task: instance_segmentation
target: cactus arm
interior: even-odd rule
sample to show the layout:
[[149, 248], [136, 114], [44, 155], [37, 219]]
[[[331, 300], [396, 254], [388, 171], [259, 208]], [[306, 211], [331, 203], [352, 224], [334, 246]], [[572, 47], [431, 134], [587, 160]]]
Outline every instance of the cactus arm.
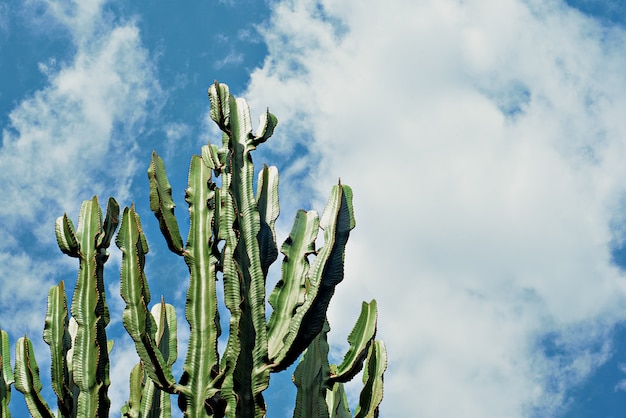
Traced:
[[[174, 306], [165, 303], [162, 297], [161, 303], [154, 305], [150, 311], [157, 325], [156, 338], [159, 350], [162, 354], [169, 368], [171, 368], [176, 359], [177, 354], [176, 330], [177, 326]], [[144, 374], [141, 394], [139, 418], [171, 418], [171, 405], [170, 394], [157, 388], [154, 382]]]
[[242, 299], [241, 279], [235, 265], [233, 251], [237, 241], [237, 235], [232, 228], [235, 218], [232, 202], [227, 191], [219, 189], [219, 215], [217, 219], [219, 223], [219, 237], [225, 241], [223, 252], [223, 271], [224, 301], [225, 305], [230, 312], [229, 336], [220, 366], [221, 371], [224, 375], [224, 381], [221, 387], [221, 395], [228, 406], [227, 417], [235, 416], [237, 405], [237, 397], [235, 393], [235, 382], [233, 374], [238, 363], [242, 347], [239, 341], [239, 326], [242, 314], [241, 306], [243, 298]]
[[209, 113], [211, 118], [220, 128], [224, 133], [229, 132], [230, 116], [230, 97], [231, 97], [228, 86], [225, 84], [221, 84], [215, 81], [213, 86], [208, 90], [209, 99], [211, 104]]
[[326, 311], [336, 285], [343, 280], [343, 267], [345, 247], [350, 231], [354, 228], [355, 223], [352, 205], [352, 190], [347, 186], [340, 183], [333, 187], [328, 203], [320, 220], [320, 226], [324, 232], [324, 245], [317, 251], [317, 255], [311, 267], [305, 284], [306, 290], [305, 302], [297, 309], [289, 324], [289, 332], [284, 339], [284, 345], [280, 352], [270, 359], [274, 372], [281, 371], [290, 366], [321, 330], [325, 319]]
[[74, 400], [72, 395], [70, 377], [67, 361], [67, 354], [71, 346], [71, 338], [69, 332], [69, 320], [68, 315], [67, 300], [63, 280], [56, 286], [52, 286], [48, 295], [48, 305], [43, 338], [46, 343], [50, 346], [51, 360], [51, 381], [54, 392], [56, 393], [59, 412], [62, 417], [70, 417], [72, 413]]
[[119, 213], [120, 211], [118, 203], [111, 197], [109, 197], [105, 214], [105, 218], [100, 231], [96, 234], [96, 245], [98, 249], [104, 249], [108, 248], [119, 223]]
[[150, 166], [148, 170], [148, 175], [150, 183], [150, 207], [159, 221], [159, 226], [166, 240], [169, 249], [176, 254], [183, 255], [183, 245], [177, 221], [174, 212], [175, 205], [172, 196], [172, 189], [167, 177], [163, 160], [153, 151]]
[[284, 256], [282, 267], [282, 276], [269, 298], [269, 302], [273, 309], [268, 324], [268, 350], [270, 359], [280, 362], [289, 349], [285, 345], [286, 338], [291, 331], [292, 319], [297, 308], [305, 303], [305, 280], [310, 268], [307, 256], [315, 253], [315, 241], [319, 227], [319, 221], [316, 211], [298, 210], [289, 236], [280, 249]]
[[364, 386], [360, 394], [360, 400], [355, 412], [355, 418], [374, 418], [378, 417], [379, 411], [379, 406], [382, 401], [383, 395], [383, 376], [387, 366], [387, 355], [385, 345], [381, 340], [376, 340], [370, 347], [366, 364], [363, 375], [363, 380]]
[[278, 255], [278, 251], [276, 242], [275, 221], [279, 215], [278, 186], [278, 171], [276, 167], [267, 167], [265, 164], [258, 176], [256, 200], [261, 222], [258, 238], [260, 253], [261, 267], [264, 275], [267, 276], [270, 265], [275, 261]]
[[269, 112], [269, 109], [266, 109], [266, 112], [261, 115], [260, 120], [259, 126], [255, 134], [252, 139], [255, 146], [266, 141], [266, 140], [270, 138], [274, 130], [278, 123], [276, 116]]
[[[78, 325], [73, 353], [73, 379], [79, 390], [77, 402], [77, 414], [81, 416], [107, 416], [110, 404], [107, 394], [109, 384], [108, 371], [108, 355], [105, 328], [109, 320], [105, 301], [103, 279], [104, 264], [109, 256], [106, 250], [108, 243], [107, 232], [102, 230], [101, 218], [102, 216], [96, 196], [92, 200], [83, 202], [79, 216], [78, 228], [76, 234], [79, 245], [80, 269], [73, 296], [71, 311]], [[113, 223], [117, 218], [117, 213], [107, 213], [106, 218]], [[114, 211], [116, 205], [109, 205], [108, 209]]]
[[175, 388], [175, 381], [171, 371], [159, 350], [155, 335], [157, 328], [156, 324], [147, 307], [150, 299], [147, 282], [144, 271], [145, 255], [148, 251], [148, 246], [142, 231], [139, 217], [133, 207], [127, 208], [123, 212], [121, 226], [116, 240], [116, 244], [122, 252], [121, 282], [120, 291], [126, 305], [123, 315], [123, 323], [127, 331], [135, 343], [136, 350], [146, 369], [147, 374], [163, 389], [169, 392], [173, 392]]
[[326, 392], [328, 388], [328, 377], [330, 373], [328, 361], [328, 355], [329, 347], [327, 341], [327, 334], [330, 328], [325, 320], [322, 330], [312, 341], [304, 353], [300, 362], [296, 368], [293, 377], [294, 383], [297, 387], [296, 405], [294, 411], [294, 418], [303, 418], [316, 417], [325, 418], [329, 417], [328, 407], [326, 401]]
[[352, 418], [352, 414], [349, 408], [347, 397], [344, 388], [343, 383], [338, 382], [333, 385], [332, 390], [326, 390], [326, 402], [328, 407], [329, 413], [329, 418]]
[[220, 152], [216, 145], [208, 144], [203, 146], [201, 150], [202, 152], [202, 157], [203, 161], [207, 164], [207, 166], [216, 172], [217, 176], [221, 170], [223, 165], [220, 159]]
[[55, 231], [58, 245], [62, 252], [72, 257], [79, 257], [79, 245], [75, 230], [72, 221], [68, 217], [66, 213], [61, 217], [57, 218], [55, 226]]
[[[190, 227], [184, 257], [190, 272], [190, 283], [187, 294], [186, 315], [190, 328], [188, 350], [181, 382], [187, 389], [189, 396], [182, 398], [186, 416], [199, 416], [204, 413], [208, 390], [212, 389], [212, 382], [218, 373], [219, 355], [217, 349], [217, 340], [220, 334], [219, 317], [217, 309], [216, 275], [219, 256], [213, 233], [214, 212], [219, 205], [219, 199], [212, 187], [208, 187], [211, 177], [211, 170], [205, 159], [194, 155], [190, 166], [188, 186], [185, 199], [189, 205]], [[216, 408], [216, 404], [209, 407]]]
[[162, 354], [164, 359], [169, 367], [172, 367], [177, 358], [177, 322], [175, 309], [171, 304], [166, 304], [163, 298], [162, 298], [160, 303], [153, 306], [151, 310], [151, 313], [157, 324], [157, 333], [156, 342], [157, 340], [159, 350]]
[[343, 383], [352, 379], [361, 369], [365, 360], [366, 366], [363, 376], [364, 387], [361, 392], [359, 405], [356, 416], [362, 418], [378, 417], [378, 407], [382, 400], [383, 390], [383, 376], [387, 363], [386, 353], [383, 341], [373, 341], [375, 335], [377, 314], [376, 302], [363, 303], [361, 313], [348, 339], [350, 346], [340, 366], [328, 364], [328, 351], [327, 334], [330, 328], [325, 320], [322, 330], [309, 345], [295, 371], [293, 379], [298, 389], [294, 414], [295, 418], [314, 416], [337, 418], [351, 417]]
[[36, 418], [54, 418], [54, 416], [41, 394], [42, 385], [39, 376], [39, 369], [37, 365], [31, 341], [27, 337], [23, 337], [17, 340], [16, 347], [15, 384], [16, 389], [23, 393], [28, 408], [32, 416]]
[[0, 418], [10, 418], [11, 416], [9, 409], [10, 395], [11, 390], [10, 386], [14, 383], [14, 376], [10, 360], [10, 344], [8, 335], [6, 331], [0, 329]]
[[[162, 354], [167, 364], [168, 368], [172, 367], [177, 357], [177, 323], [175, 309], [172, 305], [166, 304], [162, 298], [161, 303], [153, 306], [151, 313], [157, 324], [157, 337], [158, 349]], [[170, 394], [157, 388], [152, 381], [146, 383], [146, 387], [150, 386], [152, 392], [151, 413], [150, 417], [161, 418], [171, 418], [171, 405]]]
[[129, 399], [122, 407], [120, 412], [122, 417], [131, 418], [139, 418], [139, 409], [141, 405], [142, 395], [144, 384], [144, 373], [143, 364], [139, 361], [133, 368], [130, 373], [129, 381], [130, 383], [130, 388]]
[[[138, 418], [171, 418], [171, 407], [170, 394], [159, 389], [147, 375], [142, 361], [132, 369], [130, 379], [130, 398], [122, 408], [121, 415], [125, 417]], [[175, 362], [177, 355], [176, 330], [176, 321], [175, 310], [173, 306], [165, 303], [162, 297], [161, 303], [152, 306], [151, 313], [157, 325], [156, 340], [158, 347], [169, 367]]]
[[367, 356], [369, 348], [376, 335], [377, 310], [376, 301], [373, 300], [369, 304], [363, 301], [361, 313], [355, 325], [348, 338], [350, 346], [342, 362], [331, 374], [332, 381], [341, 382], [346, 382], [351, 380], [363, 367], [363, 363]]

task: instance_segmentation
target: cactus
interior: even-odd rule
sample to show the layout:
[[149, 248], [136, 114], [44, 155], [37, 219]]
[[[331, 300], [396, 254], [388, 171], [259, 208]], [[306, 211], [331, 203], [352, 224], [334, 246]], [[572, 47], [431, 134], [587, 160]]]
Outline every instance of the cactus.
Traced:
[[361, 314], [348, 338], [350, 347], [340, 365], [329, 365], [327, 334], [330, 329], [327, 320], [322, 330], [309, 346], [305, 352], [293, 375], [294, 382], [298, 388], [294, 418], [320, 417], [337, 418], [352, 417], [343, 385], [363, 369], [364, 361], [366, 366], [363, 375], [364, 386], [361, 392], [360, 401], [355, 412], [355, 418], [377, 417], [383, 393], [382, 389], [383, 375], [387, 365], [387, 358], [384, 343], [375, 339], [377, 316], [376, 301], [368, 303], [363, 302]]
[[104, 264], [108, 258], [107, 249], [118, 225], [119, 207], [114, 198], [109, 198], [104, 221], [96, 196], [90, 201], [83, 202], [79, 216], [78, 228], [75, 232], [71, 220], [65, 215], [57, 219], [56, 228], [57, 241], [62, 252], [80, 260], [79, 273], [71, 304], [72, 321], [67, 320], [67, 308], [63, 283], [61, 282], [57, 291], [54, 287], [50, 290], [44, 339], [50, 346], [52, 361], [52, 384], [57, 396], [59, 410], [62, 416], [95, 417], [108, 417], [110, 402], [107, 394], [109, 383], [109, 359], [108, 354], [110, 346], [106, 338], [105, 328], [109, 322], [109, 312], [106, 303], [104, 284]]
[[[189, 208], [190, 226], [185, 245], [180, 233], [170, 186], [163, 161], [154, 151], [148, 172], [150, 187], [150, 205], [169, 249], [184, 260], [190, 273], [185, 314], [191, 331], [182, 376], [175, 380], [172, 369], [177, 357], [177, 320], [174, 307], [162, 300], [150, 309], [150, 292], [144, 268], [149, 247], [135, 206], [126, 207], [119, 221], [119, 207], [113, 198], [109, 199], [104, 220], [96, 197], [82, 204], [77, 230], [66, 214], [56, 221], [56, 235], [61, 252], [80, 259], [80, 269], [69, 312], [63, 281], [50, 289], [43, 340], [50, 346], [52, 383], [61, 417], [103, 417], [108, 415], [109, 357], [113, 342], [107, 342], [105, 329], [110, 320], [104, 290], [103, 266], [108, 257], [107, 249], [119, 222], [120, 226], [115, 242], [122, 252], [120, 293], [126, 304], [122, 322], [135, 344], [140, 361], [130, 372], [130, 396], [120, 413], [125, 417], [171, 417], [170, 395], [178, 395], [178, 405], [185, 417], [265, 417], [266, 407], [262, 393], [269, 386], [270, 374], [286, 370], [307, 349], [293, 379], [299, 388], [295, 416], [309, 416], [313, 409], [329, 416], [350, 416], [342, 383], [352, 378], [366, 363], [365, 386], [356, 416], [375, 416], [382, 397], [382, 376], [387, 362], [383, 344], [374, 340], [376, 328], [376, 303], [364, 304], [362, 313], [349, 339], [351, 347], [340, 366], [328, 366], [326, 335], [328, 331], [326, 312], [336, 286], [342, 281], [345, 246], [355, 224], [351, 189], [340, 182], [334, 187], [321, 218], [313, 211], [298, 210], [291, 232], [279, 250], [283, 254], [281, 278], [267, 300], [274, 310], [266, 319], [266, 280], [269, 268], [279, 255], [274, 225], [279, 213], [277, 168], [264, 166], [258, 175], [255, 193], [252, 151], [271, 136], [278, 120], [268, 110], [261, 116], [259, 128], [253, 133], [246, 100], [233, 98], [226, 85], [216, 83], [209, 89], [210, 115], [223, 132], [221, 146], [204, 145], [201, 155], [192, 156], [185, 198]], [[39, 372], [29, 338], [17, 340], [15, 373], [10, 369], [8, 335], [0, 332], [0, 418], [7, 416], [11, 384], [23, 393], [32, 416], [51, 417], [53, 413], [41, 395]], [[217, 342], [221, 332], [216, 287], [220, 277], [223, 282], [224, 303], [230, 314], [229, 331], [224, 353], [218, 353]], [[320, 228], [323, 232], [323, 245], [317, 249], [315, 243]], [[324, 366], [322, 373], [311, 374], [313, 363]]]
[[10, 360], [10, 344], [8, 335], [6, 331], [0, 329], [0, 418], [10, 418], [9, 406], [11, 391], [11, 385], [15, 382]]
[[[60, 417], [108, 417], [110, 402], [107, 395], [109, 383], [109, 360], [108, 355], [111, 345], [106, 338], [105, 328], [109, 321], [109, 314], [105, 297], [103, 277], [104, 264], [108, 258], [107, 248], [117, 227], [119, 208], [114, 199], [109, 199], [104, 222], [96, 196], [92, 200], [83, 202], [79, 216], [78, 229], [74, 230], [74, 225], [67, 215], [57, 219], [56, 226], [57, 242], [62, 252], [72, 257], [79, 258], [80, 266], [71, 308], [72, 318], [68, 317], [67, 299], [63, 281], [50, 289], [44, 333], [44, 340], [50, 346], [51, 358], [51, 381], [56, 397]], [[25, 337], [18, 339], [16, 347], [15, 388], [24, 394], [29, 412], [36, 417], [53, 417], [51, 410], [40, 394], [41, 386], [38, 367], [35, 359], [31, 341]]]
[[[326, 310], [335, 287], [343, 278], [344, 250], [350, 231], [354, 226], [351, 189], [341, 183], [334, 187], [321, 220], [314, 211], [299, 211], [289, 237], [281, 248], [284, 257], [281, 279], [269, 299], [273, 311], [267, 323], [265, 309], [265, 284], [269, 266], [278, 256], [274, 227], [278, 213], [278, 176], [276, 168], [264, 166], [258, 177], [256, 195], [253, 189], [253, 168], [251, 152], [270, 137], [278, 120], [270, 113], [264, 112], [257, 132], [253, 134], [247, 103], [232, 96], [226, 85], [215, 83], [209, 91], [211, 117], [223, 131], [222, 146], [205, 145], [201, 155], [192, 158], [185, 200], [189, 206], [190, 226], [187, 242], [184, 248], [175, 216], [171, 189], [162, 159], [154, 152], [148, 173], [150, 184], [150, 204], [170, 251], [183, 257], [190, 271], [190, 283], [187, 295], [186, 316], [190, 326], [189, 346], [182, 376], [178, 383], [173, 378], [171, 367], [158, 348], [157, 325], [148, 311], [149, 292], [144, 271], [144, 260], [148, 249], [139, 218], [133, 207], [125, 209], [116, 243], [123, 252], [122, 295], [127, 304], [124, 314], [124, 324], [135, 343], [146, 374], [161, 391], [179, 395], [179, 406], [188, 417], [210, 416], [247, 417], [266, 415], [266, 407], [261, 393], [268, 387], [270, 373], [283, 370], [292, 364], [323, 328]], [[216, 292], [217, 273], [222, 271], [225, 305], [230, 311], [229, 337], [221, 359], [216, 347], [220, 331]], [[324, 246], [316, 250], [315, 241], [319, 228], [324, 230]], [[222, 178], [221, 188], [214, 181], [213, 176]], [[316, 256], [311, 266], [307, 258], [312, 253]]]
[[[150, 417], [160, 418], [171, 417], [170, 394], [159, 389], [153, 380], [148, 377], [143, 362], [139, 362], [133, 369], [130, 376], [130, 399], [122, 408], [121, 415], [125, 417], [139, 418]], [[176, 336], [176, 325], [175, 310], [173, 306], [165, 303], [162, 298], [161, 303], [153, 306], [151, 313], [156, 328], [155, 332], [157, 347], [167, 365], [168, 370], [172, 366], [177, 357]]]

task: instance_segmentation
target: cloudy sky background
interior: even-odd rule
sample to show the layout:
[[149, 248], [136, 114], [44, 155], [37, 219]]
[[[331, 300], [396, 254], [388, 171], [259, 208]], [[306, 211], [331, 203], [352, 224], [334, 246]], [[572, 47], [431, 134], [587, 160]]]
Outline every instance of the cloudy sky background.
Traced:
[[[148, 275], [154, 296], [162, 294], [179, 309], [180, 340], [185, 344], [184, 299], [187, 267], [166, 249], [148, 205], [147, 165], [153, 148], [165, 159], [178, 206], [179, 223], [186, 229], [184, 193], [189, 159], [207, 140], [220, 141], [207, 115], [206, 89], [216, 78], [249, 101], [255, 119], [268, 106], [280, 121], [274, 137], [254, 154], [255, 162], [277, 165], [281, 173], [279, 239], [285, 238], [297, 207], [322, 209], [329, 191], [339, 178], [354, 189], [357, 226], [347, 247], [345, 280], [338, 288], [329, 313], [334, 356], [341, 356], [362, 300], [379, 300], [379, 337], [386, 341], [390, 358], [381, 417], [619, 417], [626, 406], [626, 163], [626, 8], [620, 1], [451, 0], [335, 1], [274, 1], [232, 0], [181, 5], [163, 1], [152, 2], [31, 0], [24, 2], [0, 2], [0, 192], [0, 325], [10, 333], [12, 342], [25, 333], [34, 339], [44, 380], [49, 381], [47, 347], [41, 340], [48, 287], [63, 278], [72, 289], [77, 265], [56, 248], [53, 220], [65, 211], [75, 220], [82, 201], [98, 194], [102, 203], [111, 194], [124, 206], [136, 203], [150, 242]], [[126, 400], [134, 350], [121, 325], [122, 302], [119, 296], [119, 252], [113, 247], [106, 274], [113, 320], [108, 333], [117, 340], [112, 356], [112, 417]], [[289, 374], [274, 376], [268, 393], [269, 417], [289, 416], [295, 397]], [[12, 410], [23, 410], [23, 397], [13, 390]], [[349, 387], [353, 407], [358, 397], [359, 382]], [[52, 391], [44, 389], [48, 401], [54, 404]]]

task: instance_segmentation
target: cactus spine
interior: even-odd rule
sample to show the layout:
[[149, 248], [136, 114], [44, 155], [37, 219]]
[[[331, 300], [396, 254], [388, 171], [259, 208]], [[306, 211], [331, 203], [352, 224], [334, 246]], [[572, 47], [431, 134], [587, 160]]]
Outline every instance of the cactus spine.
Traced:
[[[355, 224], [351, 188], [340, 183], [334, 187], [321, 218], [315, 211], [298, 211], [291, 232], [279, 250], [283, 254], [281, 278], [268, 300], [274, 310], [266, 321], [266, 280], [270, 265], [279, 257], [274, 225], [279, 213], [277, 168], [262, 166], [254, 191], [254, 170], [251, 153], [271, 136], [278, 120], [268, 110], [261, 116], [259, 128], [253, 133], [247, 102], [231, 95], [227, 86], [216, 82], [209, 90], [210, 116], [223, 132], [221, 146], [210, 144], [203, 146], [201, 155], [192, 156], [185, 199], [189, 207], [190, 228], [184, 245], [174, 212], [175, 207], [163, 160], [154, 152], [148, 172], [150, 184], [150, 204], [169, 249], [184, 259], [190, 273], [185, 313], [191, 331], [181, 379], [176, 380], [171, 369], [177, 357], [177, 321], [174, 308], [163, 300], [150, 309], [150, 292], [144, 268], [149, 247], [134, 205], [124, 209], [116, 242], [122, 253], [121, 295], [126, 304], [122, 322], [134, 342], [140, 361], [130, 373], [130, 398], [120, 411], [124, 417], [171, 417], [170, 394], [178, 395], [178, 405], [186, 417], [265, 417], [266, 407], [262, 393], [269, 385], [270, 373], [285, 370], [308, 348], [293, 378], [299, 390], [295, 416], [310, 416], [308, 411], [317, 411], [324, 416], [350, 416], [341, 383], [351, 379], [366, 364], [363, 393], [356, 416], [375, 416], [382, 396], [382, 376], [387, 362], [383, 344], [374, 340], [376, 325], [376, 303], [365, 304], [349, 340], [351, 347], [340, 366], [328, 366], [326, 336], [328, 326], [325, 315], [336, 285], [342, 281], [345, 246]], [[69, 313], [63, 281], [50, 289], [44, 336], [52, 354], [52, 380], [60, 417], [103, 417], [108, 415], [109, 359], [105, 328], [110, 319], [104, 292], [103, 267], [108, 257], [107, 249], [118, 225], [119, 207], [110, 197], [104, 221], [96, 197], [82, 204], [77, 231], [66, 214], [56, 222], [57, 241], [62, 252], [80, 260], [79, 273]], [[53, 416], [41, 394], [41, 382], [29, 339], [18, 340], [14, 377], [8, 359], [8, 336], [2, 331], [0, 350], [0, 418], [6, 417], [11, 383], [25, 395], [32, 416]], [[223, 279], [224, 303], [230, 313], [228, 341], [222, 355], [216, 344], [221, 333], [216, 284]], [[322, 228], [324, 245], [316, 249], [315, 241]], [[313, 364], [323, 365], [322, 373], [314, 372]]]

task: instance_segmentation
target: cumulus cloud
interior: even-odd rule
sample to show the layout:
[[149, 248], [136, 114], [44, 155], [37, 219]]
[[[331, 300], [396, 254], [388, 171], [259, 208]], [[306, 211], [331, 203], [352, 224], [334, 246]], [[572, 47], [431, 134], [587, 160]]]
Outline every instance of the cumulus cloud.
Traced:
[[[424, 1], [396, 0], [392, 3], [288, 0], [274, 3], [272, 17], [262, 30], [270, 52], [263, 66], [254, 72], [246, 94], [255, 110], [268, 105], [281, 121], [273, 140], [285, 155], [297, 146], [305, 148], [312, 190], [318, 196], [315, 206], [322, 209], [328, 191], [339, 177], [354, 188], [357, 227], [348, 246], [345, 282], [340, 285], [330, 311], [333, 342], [341, 347], [362, 301], [377, 298], [380, 310], [379, 334], [387, 343], [390, 358], [382, 416], [463, 417], [552, 415], [567, 407], [566, 391], [583, 380], [610, 356], [610, 327], [624, 316], [624, 276], [611, 260], [611, 243], [623, 239], [623, 229], [615, 228], [623, 196], [626, 90], [626, 59], [621, 50], [626, 35], [617, 27], [606, 27], [557, 1]], [[290, 190], [289, 179], [281, 177], [281, 193]]]
[[[61, 28], [69, 34], [69, 48], [76, 51], [71, 57], [39, 64], [39, 68], [47, 77], [47, 85], [17, 103], [8, 116], [9, 124], [3, 128], [0, 152], [0, 183], [2, 187], [3, 204], [0, 209], [0, 231], [3, 235], [0, 247], [0, 325], [14, 337], [28, 332], [40, 353], [46, 351], [40, 338], [45, 316], [45, 302], [49, 286], [61, 279], [71, 277], [67, 286], [71, 291], [71, 282], [76, 276], [76, 263], [58, 252], [54, 238], [54, 219], [66, 210], [75, 223], [81, 202], [98, 193], [102, 205], [109, 194], [114, 194], [124, 204], [128, 199], [131, 178], [135, 172], [135, 150], [154, 98], [160, 94], [159, 85], [155, 78], [153, 64], [142, 44], [138, 28], [132, 21], [116, 24], [108, 20], [102, 9], [103, 1], [66, 2], [62, 1], [30, 1], [23, 4], [23, 13], [38, 13], [40, 27], [28, 28], [42, 34], [51, 27]], [[43, 371], [48, 360], [40, 357]], [[31, 311], [23, 307], [43, 307]]]

